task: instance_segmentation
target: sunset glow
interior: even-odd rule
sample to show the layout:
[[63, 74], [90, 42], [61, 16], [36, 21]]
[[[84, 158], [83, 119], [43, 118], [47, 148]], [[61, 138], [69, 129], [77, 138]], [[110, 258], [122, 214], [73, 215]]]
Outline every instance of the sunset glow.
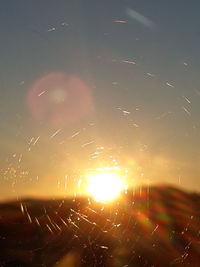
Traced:
[[116, 169], [110, 170], [102, 169], [102, 170], [92, 173], [87, 176], [88, 180], [87, 181], [88, 185], [87, 189], [89, 194], [93, 196], [95, 200], [95, 201], [100, 202], [106, 203], [111, 201], [118, 197], [121, 191], [123, 190], [124, 186], [123, 180], [119, 172], [115, 170]]

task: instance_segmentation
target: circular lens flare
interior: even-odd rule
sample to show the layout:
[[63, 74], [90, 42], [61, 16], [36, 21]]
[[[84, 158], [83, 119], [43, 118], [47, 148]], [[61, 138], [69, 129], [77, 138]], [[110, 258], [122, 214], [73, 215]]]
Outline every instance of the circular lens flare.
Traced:
[[119, 195], [123, 188], [123, 183], [119, 173], [110, 171], [100, 171], [100, 172], [88, 175], [88, 187], [87, 189], [90, 195], [92, 195], [97, 202], [101, 202], [105, 203], [111, 201], [117, 197]]
[[55, 127], [62, 127], [67, 126], [83, 118], [84, 116], [89, 115], [92, 110], [93, 104], [90, 90], [84, 81], [77, 76], [64, 73], [65, 72], [52, 72], [47, 74], [35, 81], [29, 90], [27, 94], [27, 105], [32, 116], [37, 120], [48, 125]]

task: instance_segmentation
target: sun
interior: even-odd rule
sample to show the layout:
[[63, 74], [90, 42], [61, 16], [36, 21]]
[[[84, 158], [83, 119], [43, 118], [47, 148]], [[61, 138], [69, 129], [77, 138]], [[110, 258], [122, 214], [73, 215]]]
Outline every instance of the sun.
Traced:
[[92, 195], [95, 200], [95, 201], [100, 202], [106, 203], [111, 201], [118, 197], [124, 186], [122, 178], [119, 172], [115, 170], [111, 169], [112, 170], [100, 169], [102, 170], [97, 170], [97, 171], [88, 175], [87, 176], [87, 190], [90, 195]]

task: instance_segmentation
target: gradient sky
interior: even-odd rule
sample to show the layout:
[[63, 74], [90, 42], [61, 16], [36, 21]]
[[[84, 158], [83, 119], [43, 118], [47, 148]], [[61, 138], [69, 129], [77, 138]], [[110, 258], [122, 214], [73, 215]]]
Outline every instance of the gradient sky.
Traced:
[[[190, 190], [199, 190], [200, 186], [200, 141], [200, 82], [199, 78], [200, 64], [200, 19], [199, 14], [200, 4], [198, 0], [189, 1], [183, 0], [170, 1], [158, 0], [147, 1], [141, 0], [133, 1], [123, 0], [73, 0], [15, 1], [8, 0], [0, 2], [0, 30], [1, 34], [0, 57], [0, 149], [1, 198], [12, 198], [17, 196], [38, 195], [60, 195], [73, 192], [73, 183], [76, 183], [76, 175], [84, 169], [105, 164], [111, 165], [117, 162], [122, 166], [130, 168], [135, 181], [144, 182], [168, 183], [178, 185]], [[49, 113], [40, 118], [35, 118], [30, 107], [30, 101], [38, 108], [37, 100], [27, 100], [27, 96], [36, 83], [49, 74], [53, 77], [54, 73], [61, 73], [66, 77], [74, 77], [87, 87], [86, 93], [91, 102], [84, 112], [78, 104], [80, 100], [85, 106], [84, 97], [80, 99], [78, 84], [73, 85], [78, 89], [77, 98], [64, 100], [66, 106], [72, 105], [70, 111], [66, 111], [64, 123], [49, 123]], [[65, 189], [66, 175], [70, 178]]]

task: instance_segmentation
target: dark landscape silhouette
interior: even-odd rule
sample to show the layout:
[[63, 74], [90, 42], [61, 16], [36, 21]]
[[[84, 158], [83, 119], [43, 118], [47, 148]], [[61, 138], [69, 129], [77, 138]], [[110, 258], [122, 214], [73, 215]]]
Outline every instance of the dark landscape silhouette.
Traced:
[[112, 267], [143, 266], [200, 266], [200, 195], [193, 193], [188, 193], [176, 188], [168, 186], [140, 187], [133, 192], [129, 192], [111, 204], [99, 204], [85, 198], [48, 200], [30, 199], [25, 199], [0, 204], [0, 266], [74, 266], [108, 266]]

